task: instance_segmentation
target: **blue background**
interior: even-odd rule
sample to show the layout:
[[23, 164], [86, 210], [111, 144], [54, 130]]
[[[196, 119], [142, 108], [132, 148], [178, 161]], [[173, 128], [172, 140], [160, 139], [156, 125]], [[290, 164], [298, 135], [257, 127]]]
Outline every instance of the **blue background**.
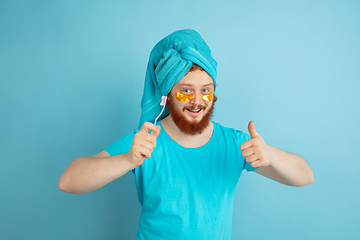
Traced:
[[0, 7], [0, 239], [133, 239], [138, 226], [140, 206], [137, 200], [133, 176], [129, 173], [96, 191], [82, 195], [67, 194], [57, 189], [58, 179], [69, 163], [77, 157], [96, 154], [124, 134], [136, 128], [139, 120], [142, 90], [148, 56], [152, 48], [159, 40], [175, 30], [187, 28], [197, 29], [209, 45], [218, 64], [218, 86], [214, 120], [226, 126], [246, 131], [248, 122], [254, 119], [256, 128], [268, 144], [284, 150], [301, 154], [314, 170], [315, 182], [303, 188], [287, 187], [254, 173], [242, 173], [237, 189], [234, 210], [232, 239], [360, 239], [359, 153], [360, 5], [360, 1], [275, 1], [116, 1], [1, 1]]

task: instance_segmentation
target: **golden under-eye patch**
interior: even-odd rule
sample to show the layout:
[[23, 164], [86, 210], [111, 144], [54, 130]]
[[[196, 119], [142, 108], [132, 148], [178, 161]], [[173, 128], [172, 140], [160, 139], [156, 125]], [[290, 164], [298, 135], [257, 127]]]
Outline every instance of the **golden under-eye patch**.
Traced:
[[211, 92], [207, 95], [203, 95], [202, 97], [204, 101], [211, 102], [213, 99], [213, 90], [211, 90]]
[[[194, 96], [194, 93], [188, 94], [183, 94], [179, 92], [176, 93], [176, 98], [180, 101], [187, 101], [191, 100]], [[211, 90], [211, 91], [208, 95], [204, 95], [203, 94], [202, 99], [205, 101], [209, 102], [213, 100], [213, 90]]]
[[183, 94], [179, 92], [176, 93], [176, 98], [180, 101], [188, 101], [192, 99], [194, 97], [194, 93], [188, 94]]

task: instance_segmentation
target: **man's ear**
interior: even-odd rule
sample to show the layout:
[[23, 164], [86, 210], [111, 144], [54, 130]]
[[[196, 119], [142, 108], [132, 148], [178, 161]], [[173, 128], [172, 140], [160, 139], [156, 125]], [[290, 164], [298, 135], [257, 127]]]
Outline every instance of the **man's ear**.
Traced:
[[218, 99], [216, 95], [214, 93], [214, 97], [213, 101], [216, 102]]
[[171, 97], [171, 94], [173, 90], [174, 89], [171, 89], [167, 96], [168, 101]]

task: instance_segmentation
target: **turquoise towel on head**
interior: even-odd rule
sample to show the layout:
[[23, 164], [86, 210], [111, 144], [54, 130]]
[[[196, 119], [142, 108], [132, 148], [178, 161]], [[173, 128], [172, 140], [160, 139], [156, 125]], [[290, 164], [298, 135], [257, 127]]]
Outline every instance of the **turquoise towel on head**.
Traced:
[[[162, 96], [167, 96], [171, 90], [173, 86], [185, 76], [190, 68], [194, 63], [203, 68], [212, 78], [216, 87], [217, 63], [212, 57], [210, 49], [197, 31], [189, 29], [176, 31], [159, 41], [151, 51], [146, 73], [143, 95], [141, 103], [141, 120], [140, 118], [139, 128], [147, 121], [153, 123], [155, 119], [160, 113], [162, 109], [161, 102]], [[160, 120], [169, 114], [168, 110], [166, 107], [159, 119]]]

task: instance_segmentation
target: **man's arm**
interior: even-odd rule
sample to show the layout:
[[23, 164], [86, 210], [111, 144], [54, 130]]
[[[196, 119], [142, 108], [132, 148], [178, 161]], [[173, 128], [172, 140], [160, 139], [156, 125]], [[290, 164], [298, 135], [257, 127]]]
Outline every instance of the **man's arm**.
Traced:
[[126, 154], [122, 154], [118, 155], [110, 156], [110, 154], [105, 151], [100, 153], [93, 156], [87, 157], [81, 157], [71, 162], [64, 173], [60, 176], [58, 185], [59, 189], [65, 192], [70, 193], [81, 194], [91, 192], [122, 176], [126, 173], [132, 169], [136, 167], [129, 161]]
[[262, 166], [256, 169], [255, 172], [269, 178], [284, 184], [287, 185], [300, 187], [305, 186], [312, 183], [314, 179], [313, 173], [310, 167], [303, 158], [299, 155], [293, 153], [289, 153], [281, 150], [274, 147], [270, 147], [273, 149], [276, 160], [272, 162], [269, 166]]
[[242, 150], [242, 156], [246, 157], [246, 161], [250, 163], [252, 167], [258, 167], [255, 172], [286, 185], [295, 186], [299, 186], [297, 187], [308, 185], [314, 181], [313, 173], [310, 167], [300, 155], [286, 152], [266, 144], [260, 135], [256, 131], [252, 120], [249, 124], [249, 132], [251, 136], [250, 140], [244, 142], [240, 147]]
[[[145, 159], [150, 157], [153, 150], [156, 146], [156, 139], [160, 131], [160, 126], [156, 126], [148, 122], [145, 122], [140, 130], [135, 135], [130, 151], [127, 153], [111, 156], [105, 151], [90, 157], [81, 157], [71, 162], [63, 174], [60, 176], [58, 185], [59, 189], [65, 192], [80, 194], [91, 192], [122, 176], [129, 171], [142, 164]], [[153, 131], [153, 135], [148, 132]]]

